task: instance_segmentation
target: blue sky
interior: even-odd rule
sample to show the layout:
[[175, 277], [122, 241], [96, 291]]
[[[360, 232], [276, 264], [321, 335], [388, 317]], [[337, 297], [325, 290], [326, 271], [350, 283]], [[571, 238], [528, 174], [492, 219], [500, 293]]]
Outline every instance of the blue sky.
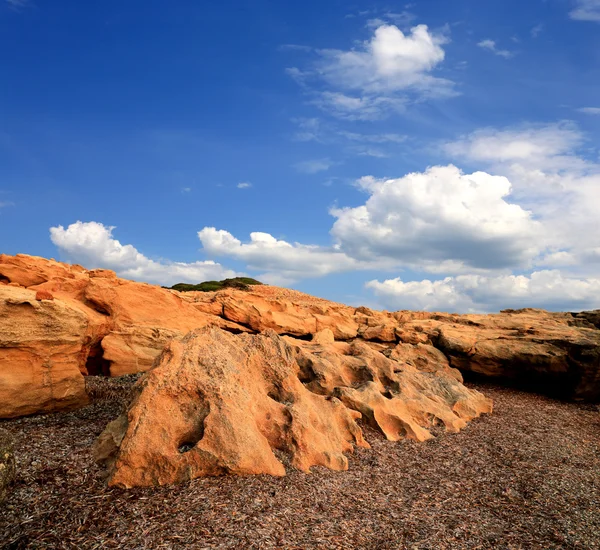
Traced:
[[385, 308], [485, 311], [528, 306], [573, 310], [600, 307], [600, 155], [600, 0], [427, 0], [419, 2], [265, 1], [80, 1], [3, 0], [0, 9], [1, 72], [0, 99], [0, 252], [32, 254], [116, 270], [121, 276], [162, 284], [220, 278], [239, 272], [343, 302]]

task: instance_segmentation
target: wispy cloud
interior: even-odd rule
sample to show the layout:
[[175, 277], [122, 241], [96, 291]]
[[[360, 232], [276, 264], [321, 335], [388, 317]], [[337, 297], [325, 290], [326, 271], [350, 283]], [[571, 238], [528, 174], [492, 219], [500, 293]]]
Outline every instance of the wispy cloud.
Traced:
[[600, 115], [600, 107], [583, 107], [576, 110], [579, 112], [590, 115]]
[[5, 0], [6, 2], [12, 9], [17, 10], [21, 9], [31, 4], [30, 0]]
[[291, 121], [298, 126], [298, 131], [293, 135], [294, 140], [303, 142], [316, 141], [318, 142], [322, 140], [321, 121], [317, 118], [296, 118]]
[[308, 174], [315, 174], [324, 171], [326, 171], [330, 168], [336, 164], [328, 158], [324, 158], [320, 159], [309, 160], [301, 162], [295, 164], [294, 167], [297, 171]]
[[530, 35], [534, 38], [536, 38], [540, 35], [544, 28], [544, 25], [541, 23], [532, 28], [530, 31]]
[[600, 22], [600, 0], [575, 0], [575, 9], [570, 12], [570, 19], [587, 21]]
[[498, 49], [495, 41], [488, 39], [483, 40], [477, 44], [480, 48], [485, 49], [490, 51], [496, 55], [508, 59], [514, 56], [514, 52], [502, 49]]
[[252, 187], [252, 184], [249, 182], [241, 182], [237, 184], [237, 188], [240, 189], [247, 189]]
[[352, 141], [368, 143], [375, 143], [379, 144], [388, 143], [403, 143], [407, 138], [407, 136], [392, 133], [380, 134], [365, 134], [345, 131], [341, 131], [337, 134]]
[[191, 187], [182, 187], [181, 189], [181, 193], [190, 193], [192, 189]]

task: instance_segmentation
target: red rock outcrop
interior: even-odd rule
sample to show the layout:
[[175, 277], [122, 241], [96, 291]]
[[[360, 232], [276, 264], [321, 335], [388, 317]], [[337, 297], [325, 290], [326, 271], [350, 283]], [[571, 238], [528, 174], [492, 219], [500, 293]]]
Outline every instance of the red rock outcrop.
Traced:
[[319, 343], [307, 343], [279, 336], [271, 329], [260, 335], [234, 335], [215, 328], [205, 328], [169, 343], [153, 369], [137, 384], [135, 397], [127, 413], [109, 425], [95, 445], [96, 458], [109, 466], [109, 484], [125, 487], [175, 483], [201, 476], [229, 473], [285, 475], [285, 468], [276, 453], [287, 455], [292, 466], [305, 472], [316, 464], [340, 471], [348, 468], [347, 454], [355, 445], [369, 447], [356, 420], [362, 417], [391, 440], [410, 438], [421, 441], [433, 437], [427, 428], [438, 424], [453, 432], [459, 431], [472, 418], [491, 411], [491, 401], [479, 393], [466, 388], [444, 368], [424, 374], [415, 367], [392, 360], [361, 342], [334, 342], [325, 335]]

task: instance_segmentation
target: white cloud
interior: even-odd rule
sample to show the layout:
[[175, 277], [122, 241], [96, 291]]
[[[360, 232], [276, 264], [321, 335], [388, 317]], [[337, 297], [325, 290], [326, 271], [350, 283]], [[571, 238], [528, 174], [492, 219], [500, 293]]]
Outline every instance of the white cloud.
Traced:
[[237, 188], [240, 189], [247, 189], [252, 187], [252, 184], [249, 182], [241, 182], [237, 184]]
[[[519, 204], [535, 213], [535, 218], [543, 227], [547, 249], [542, 256], [533, 261], [537, 267], [563, 267], [567, 254], [570, 259], [569, 263], [581, 273], [586, 272], [593, 276], [596, 272], [592, 265], [596, 250], [600, 249], [600, 230], [597, 213], [600, 209], [600, 164], [576, 152], [585, 144], [585, 137], [573, 123], [564, 122], [545, 126], [536, 125], [503, 130], [483, 129], [445, 146], [446, 152], [484, 166], [491, 171], [508, 177], [514, 186], [512, 195]], [[583, 149], [589, 158], [597, 157], [597, 150]]]
[[298, 118], [291, 121], [298, 125], [298, 131], [294, 134], [294, 138], [296, 141], [307, 142], [312, 141], [321, 142], [321, 121], [317, 118]]
[[384, 258], [395, 261], [398, 265], [419, 266], [426, 269], [448, 261], [447, 267], [459, 270], [469, 267], [487, 269], [523, 266], [528, 264], [539, 252], [540, 227], [528, 211], [505, 200], [512, 190], [508, 179], [483, 172], [464, 174], [454, 165], [433, 167], [422, 173], [413, 173], [397, 179], [380, 180], [370, 177], [362, 178], [358, 184], [371, 195], [364, 204], [358, 207], [333, 209], [331, 213], [337, 218], [331, 232], [342, 249], [351, 256], [365, 261]]
[[4, 208], [8, 207], [15, 206], [14, 202], [8, 201], [0, 201], [0, 208]]
[[401, 12], [390, 12], [388, 11], [383, 13], [378, 17], [367, 20], [367, 27], [372, 28], [376, 28], [391, 23], [399, 27], [404, 28], [409, 26], [414, 22], [417, 17], [414, 13], [405, 10]]
[[600, 115], [600, 107], [585, 107], [583, 108], [579, 108], [578, 111], [585, 114], [594, 115]]
[[453, 142], [446, 144], [444, 149], [451, 155], [479, 162], [527, 162], [536, 165], [541, 168], [540, 163], [546, 166], [551, 159], [563, 159], [567, 155], [572, 159], [572, 152], [583, 142], [583, 137], [575, 125], [569, 122], [562, 122], [557, 124], [541, 125], [533, 125], [503, 130], [488, 128], [478, 130]]
[[337, 50], [321, 50], [323, 60], [319, 67], [322, 77], [331, 83], [342, 88], [366, 91], [399, 90], [414, 87], [429, 87], [442, 83], [428, 74], [446, 57], [442, 46], [447, 40], [442, 36], [431, 33], [426, 25], [419, 25], [412, 28], [410, 34], [405, 34], [394, 25], [382, 25], [376, 29], [370, 41], [364, 43], [360, 49], [347, 51]]
[[65, 228], [61, 225], [50, 228], [51, 240], [68, 259], [90, 268], [106, 268], [116, 271], [121, 277], [165, 285], [170, 285], [180, 282], [198, 283], [207, 280], [218, 280], [237, 275], [214, 261], [201, 261], [190, 263], [155, 261], [148, 258], [131, 245], [123, 245], [111, 235], [115, 228], [96, 222], [84, 222], [78, 221]]
[[190, 193], [192, 189], [191, 187], [182, 187], [181, 190], [182, 193]]
[[402, 113], [405, 109], [406, 100], [398, 97], [372, 96], [367, 95], [360, 97], [351, 96], [338, 92], [324, 91], [318, 94], [312, 103], [322, 110], [340, 119], [352, 121], [372, 121], [382, 119], [393, 113]]
[[374, 158], [386, 158], [390, 156], [389, 154], [379, 149], [369, 146], [357, 145], [349, 148], [350, 151], [356, 155], [361, 156], [366, 156]]
[[337, 134], [348, 139], [348, 140], [367, 143], [381, 144], [390, 143], [401, 143], [407, 140], [407, 135], [401, 135], [392, 133], [380, 134], [365, 134], [345, 131], [341, 131]]
[[600, 22], [600, 0], [575, 0], [576, 8], [569, 13], [570, 17], [575, 20], [580, 20]]
[[387, 308], [394, 309], [411, 309], [437, 311], [476, 312], [490, 312], [508, 308], [534, 307], [555, 310], [579, 310], [600, 308], [600, 278], [585, 279], [565, 276], [558, 270], [535, 271], [530, 276], [518, 275], [484, 276], [478, 275], [461, 275], [436, 281], [428, 280], [405, 282], [398, 278], [382, 281], [373, 280], [367, 283], [367, 288], [372, 289]]
[[[435, 97], [456, 95], [453, 82], [433, 75], [434, 71], [446, 57], [442, 46], [449, 41], [445, 35], [431, 31], [426, 25], [417, 25], [405, 33], [396, 26], [377, 20], [371, 38], [350, 50], [328, 49], [316, 50], [320, 58], [308, 71], [294, 67], [287, 70], [288, 74], [310, 92], [309, 81], [325, 81], [329, 89], [311, 92], [315, 97], [311, 103], [337, 117], [350, 120], [379, 120], [395, 112], [401, 112], [411, 97]], [[403, 14], [387, 14], [399, 16]]]
[[328, 158], [321, 159], [309, 160], [297, 163], [294, 166], [297, 171], [308, 174], [314, 174], [328, 170], [336, 164]]
[[267, 274], [262, 276], [265, 281], [294, 281], [302, 278], [323, 276], [331, 273], [370, 268], [371, 264], [365, 264], [350, 257], [339, 249], [294, 243], [278, 240], [268, 233], [256, 232], [250, 233], [250, 243], [243, 243], [226, 230], [218, 230], [213, 227], [206, 227], [197, 233], [205, 251], [211, 255], [228, 257], [245, 262], [251, 270], [267, 271]]
[[532, 28], [530, 31], [530, 36], [531, 34], [532, 38], [536, 38], [541, 34], [544, 29], [544, 24], [540, 23]]
[[488, 39], [482, 41], [477, 44], [480, 48], [486, 49], [494, 53], [495, 55], [503, 57], [507, 59], [513, 57], [514, 53], [507, 50], [499, 49], [497, 47], [495, 41]]

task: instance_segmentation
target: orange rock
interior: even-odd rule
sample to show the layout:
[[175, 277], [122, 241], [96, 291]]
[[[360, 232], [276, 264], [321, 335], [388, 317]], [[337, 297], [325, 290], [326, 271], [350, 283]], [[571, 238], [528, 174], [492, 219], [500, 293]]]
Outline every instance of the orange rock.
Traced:
[[[591, 401], [600, 399], [600, 373], [598, 353], [600, 347], [599, 312], [570, 313], [550, 313], [539, 310], [510, 310], [494, 315], [463, 315], [423, 312], [381, 312], [362, 307], [353, 308], [291, 290], [262, 285], [245, 292], [233, 289], [207, 293], [195, 292], [181, 293], [151, 285], [120, 279], [110, 270], [87, 270], [82, 267], [25, 255], [0, 255], [0, 288], [21, 291], [26, 287], [39, 296], [51, 294], [58, 305], [55, 313], [76, 311], [83, 316], [85, 327], [78, 348], [70, 348], [75, 355], [71, 362], [81, 374], [109, 374], [115, 376], [148, 370], [169, 341], [200, 327], [216, 326], [234, 333], [255, 333], [270, 329], [281, 335], [318, 343], [366, 341], [373, 351], [428, 372], [440, 370], [456, 376], [456, 370], [525, 384], [532, 389]], [[31, 345], [48, 360], [63, 345], [43, 338], [38, 331], [34, 331], [41, 343]], [[20, 386], [12, 386], [12, 391], [0, 386], [0, 394], [14, 402], [11, 410], [21, 410]], [[56, 405], [50, 400], [39, 400], [37, 410], [27, 398], [26, 413], [53, 411]], [[7, 351], [0, 347], [0, 385], [9, 367]], [[17, 375], [26, 379], [29, 362], [10, 363], [11, 378], [17, 367], [24, 371]], [[12, 308], [9, 322], [19, 327], [22, 309]], [[36, 385], [44, 378], [39, 371], [32, 379]], [[19, 348], [20, 342], [14, 341], [9, 348]], [[61, 403], [64, 397], [58, 396], [55, 403]], [[42, 323], [44, 318], [41, 314], [36, 322]], [[37, 303], [45, 305], [48, 299]]]
[[393, 441], [405, 437], [422, 440], [432, 437], [427, 428], [439, 422], [451, 431], [459, 431], [469, 419], [491, 410], [491, 402], [479, 393], [468, 389], [444, 372], [438, 372], [434, 379], [409, 366], [398, 370], [399, 364], [361, 344], [333, 343], [325, 336], [326, 345], [279, 337], [272, 329], [260, 335], [234, 335], [215, 328], [204, 328], [168, 344], [156, 365], [136, 386], [136, 395], [127, 413], [109, 425], [95, 445], [95, 458], [109, 468], [109, 484], [124, 487], [177, 483], [202, 476], [230, 473], [284, 475], [285, 469], [276, 452], [286, 454], [294, 468], [307, 471], [316, 464], [340, 471], [348, 468], [347, 454], [356, 445], [368, 447], [356, 420], [362, 416]]
[[0, 286], [0, 418], [9, 418], [41, 412], [51, 412], [76, 408], [88, 403], [83, 377], [80, 372], [81, 351], [85, 344], [89, 326], [88, 320], [82, 312], [58, 300], [36, 300], [36, 291], [6, 286]]
[[50, 292], [46, 290], [38, 290], [35, 296], [36, 300], [40, 301], [43, 300], [52, 300], [55, 298], [54, 297], [51, 292]]
[[406, 335], [426, 335], [448, 359], [451, 366], [467, 373], [512, 383], [527, 389], [566, 398], [590, 401], [600, 401], [600, 331], [587, 318], [594, 319], [594, 312], [587, 312], [583, 314], [553, 313], [542, 310], [529, 308], [521, 310], [508, 310], [498, 314], [482, 315], [453, 315], [437, 314], [428, 319], [404, 323], [402, 329]]

